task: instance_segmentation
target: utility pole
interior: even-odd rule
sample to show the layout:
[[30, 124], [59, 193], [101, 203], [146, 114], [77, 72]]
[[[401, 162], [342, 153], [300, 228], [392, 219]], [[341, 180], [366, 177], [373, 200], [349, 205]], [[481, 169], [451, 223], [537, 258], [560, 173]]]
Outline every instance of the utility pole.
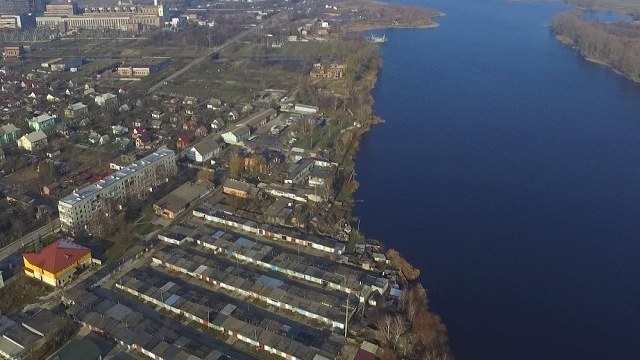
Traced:
[[347, 297], [347, 304], [345, 314], [345, 332], [344, 330], [345, 341], [347, 340], [348, 326], [348, 322], [349, 318], [348, 313], [349, 315], [349, 295], [351, 294], [348, 294]]

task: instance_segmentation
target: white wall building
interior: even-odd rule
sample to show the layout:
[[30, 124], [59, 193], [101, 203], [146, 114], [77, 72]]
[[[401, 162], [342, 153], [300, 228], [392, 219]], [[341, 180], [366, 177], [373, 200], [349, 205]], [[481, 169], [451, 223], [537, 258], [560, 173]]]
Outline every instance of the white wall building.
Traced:
[[174, 151], [164, 148], [158, 150], [142, 159], [135, 161], [131, 164], [93, 184], [77, 189], [73, 193], [59, 201], [58, 208], [62, 229], [71, 233], [78, 233], [91, 218], [92, 214], [102, 207], [102, 198], [113, 198], [122, 203], [133, 198], [142, 198], [156, 186], [167, 181], [170, 176], [177, 174], [176, 156]]

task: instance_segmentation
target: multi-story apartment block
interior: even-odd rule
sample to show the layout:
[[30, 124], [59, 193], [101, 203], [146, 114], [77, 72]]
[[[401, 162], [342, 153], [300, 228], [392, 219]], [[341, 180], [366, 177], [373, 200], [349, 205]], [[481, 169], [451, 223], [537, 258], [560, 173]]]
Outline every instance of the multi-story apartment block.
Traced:
[[143, 198], [158, 185], [167, 182], [169, 178], [177, 173], [176, 156], [174, 151], [163, 148], [121, 169], [93, 184], [77, 189], [71, 194], [59, 201], [58, 207], [61, 226], [64, 231], [74, 234], [83, 229], [95, 212], [102, 208], [104, 199], [112, 199], [121, 205], [129, 200]]

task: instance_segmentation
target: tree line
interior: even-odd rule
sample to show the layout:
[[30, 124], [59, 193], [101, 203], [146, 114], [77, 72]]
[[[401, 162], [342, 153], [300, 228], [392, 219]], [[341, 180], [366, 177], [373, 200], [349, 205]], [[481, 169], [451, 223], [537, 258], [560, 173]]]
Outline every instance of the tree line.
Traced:
[[634, 24], [589, 22], [582, 19], [582, 13], [577, 11], [569, 11], [554, 16], [550, 27], [555, 34], [576, 47], [584, 57], [596, 59], [607, 63], [632, 80], [640, 83], [640, 26]]

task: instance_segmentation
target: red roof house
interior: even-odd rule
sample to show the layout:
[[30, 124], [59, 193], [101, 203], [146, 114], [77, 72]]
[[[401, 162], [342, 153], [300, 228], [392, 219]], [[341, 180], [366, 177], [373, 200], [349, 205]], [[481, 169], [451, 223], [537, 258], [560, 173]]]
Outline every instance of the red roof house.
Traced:
[[65, 239], [60, 239], [42, 249], [40, 252], [23, 253], [24, 269], [26, 274], [50, 285], [56, 286], [61, 285], [69, 281], [76, 268], [89, 265], [91, 261], [91, 250], [82, 246]]

